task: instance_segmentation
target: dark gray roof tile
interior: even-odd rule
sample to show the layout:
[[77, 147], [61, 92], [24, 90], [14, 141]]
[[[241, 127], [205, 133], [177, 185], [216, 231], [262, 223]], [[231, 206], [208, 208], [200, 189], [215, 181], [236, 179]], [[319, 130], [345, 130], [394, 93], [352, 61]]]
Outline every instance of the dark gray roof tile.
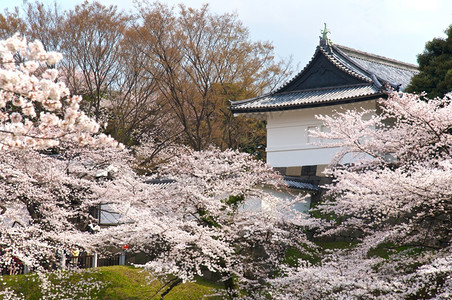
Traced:
[[319, 190], [319, 186], [317, 185], [304, 182], [287, 179], [285, 177], [284, 182], [289, 186], [287, 187], [292, 188], [310, 191], [317, 191]]
[[337, 57], [347, 56], [348, 60], [352, 60], [353, 64], [347, 63], [348, 66], [353, 69], [359, 68], [367, 73], [376, 75], [379, 79], [388, 83], [394, 86], [400, 85], [402, 92], [409, 83], [412, 76], [418, 73], [416, 65], [403, 62], [377, 55], [365, 52], [339, 45], [336, 45], [332, 48], [338, 50], [340, 55], [334, 55]]
[[[250, 99], [232, 102], [231, 109], [234, 113], [265, 111], [283, 109], [300, 108], [337, 102], [348, 99], [352, 101], [368, 96], [382, 97], [381, 87], [387, 84], [394, 88], [403, 90], [408, 84], [412, 76], [417, 73], [417, 66], [339, 45], [330, 45], [326, 43], [320, 43], [312, 59], [304, 69], [280, 88], [273, 93]], [[338, 86], [338, 81], [328, 79], [321, 88], [311, 88], [312, 83], [317, 84], [317, 81], [311, 81], [311, 87], [303, 81], [318, 70], [311, 68], [324, 68], [324, 66], [318, 63], [319, 54], [323, 56], [341, 72], [346, 73], [349, 79], [345, 85]], [[353, 77], [364, 83], [357, 84]]]
[[254, 110], [259, 111], [264, 111], [287, 107], [321, 104], [326, 102], [337, 101], [348, 99], [364, 97], [380, 94], [379, 90], [373, 85], [360, 85], [356, 86], [351, 86], [320, 89], [299, 91], [287, 93], [271, 94], [266, 95], [245, 101], [234, 102], [234, 112], [245, 111], [250, 111]]

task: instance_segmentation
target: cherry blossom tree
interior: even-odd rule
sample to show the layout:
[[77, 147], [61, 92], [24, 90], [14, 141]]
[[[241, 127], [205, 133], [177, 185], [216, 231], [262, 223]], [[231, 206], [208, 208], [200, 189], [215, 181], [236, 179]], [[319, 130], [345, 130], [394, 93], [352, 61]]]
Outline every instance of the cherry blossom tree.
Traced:
[[[99, 125], [79, 110], [80, 97], [70, 95], [64, 83], [57, 81], [58, 71], [52, 68], [61, 58], [61, 54], [54, 52], [46, 52], [39, 40], [29, 43], [17, 34], [11, 38], [0, 42], [0, 149], [1, 153], [0, 164], [0, 246], [3, 254], [0, 259], [3, 264], [10, 265], [13, 259], [17, 259], [31, 268], [48, 268], [54, 263], [58, 261], [55, 256], [56, 250], [67, 248], [71, 245], [88, 248], [87, 226], [90, 221], [88, 211], [92, 204], [89, 200], [96, 199], [90, 190], [90, 186], [96, 183], [95, 177], [85, 176], [95, 171], [101, 160], [95, 161], [89, 165], [89, 160], [80, 160], [81, 157], [89, 157], [89, 153], [96, 153], [98, 148], [123, 148], [120, 144], [104, 134], [98, 134]], [[77, 165], [83, 172], [73, 170]], [[102, 160], [110, 156], [103, 154]]]
[[108, 167], [118, 161], [124, 151], [111, 149], [77, 148], [73, 146], [69, 148], [54, 148], [50, 151], [37, 151], [28, 149], [4, 150], [0, 160], [1, 171], [0, 176], [0, 206], [2, 210], [0, 216], [0, 232], [2, 252], [9, 253], [10, 257], [2, 255], [1, 259], [8, 267], [13, 256], [32, 269], [47, 270], [58, 265], [64, 252], [69, 253], [70, 248], [75, 247], [87, 250], [94, 251], [92, 240], [96, 238], [92, 233], [97, 221], [95, 217], [90, 214], [90, 209], [99, 205], [104, 200], [101, 195], [94, 193], [95, 187], [101, 184], [102, 178], [109, 176], [103, 174]]
[[[305, 216], [292, 209], [289, 203], [275, 196], [261, 185], [271, 186], [276, 189], [283, 184], [281, 178], [263, 163], [255, 160], [249, 155], [230, 150], [223, 152], [215, 148], [199, 152], [184, 148], [176, 152], [167, 163], [161, 165], [155, 178], [144, 181], [124, 179], [124, 185], [119, 185], [113, 181], [106, 183], [104, 196], [113, 210], [119, 212], [123, 217], [117, 226], [98, 232], [102, 237], [99, 241], [107, 242], [106, 246], [126, 244], [130, 245], [130, 250], [147, 253], [151, 260], [143, 266], [152, 270], [157, 274], [174, 274], [177, 279], [170, 283], [170, 288], [181, 281], [193, 280], [195, 275], [203, 275], [207, 271], [219, 274], [232, 287], [233, 278], [237, 278], [240, 285], [257, 289], [266, 281], [284, 258], [287, 246], [300, 247], [308, 242], [303, 231], [294, 224], [305, 225]], [[244, 208], [247, 199], [259, 199], [262, 209], [252, 211]], [[120, 176], [125, 176], [126, 172], [123, 168]]]
[[[329, 238], [333, 240], [336, 235], [349, 236], [349, 241], [354, 242], [356, 246], [325, 255], [320, 263], [301, 262], [296, 270], [287, 268], [287, 276], [275, 280], [276, 290], [290, 297], [336, 299], [341, 298], [430, 298], [443, 299], [450, 298], [452, 294], [451, 218], [452, 214], [452, 108], [451, 99], [420, 100], [418, 95], [392, 93], [386, 100], [379, 101], [382, 113], [369, 118], [371, 111], [350, 111], [333, 116], [318, 116], [332, 130], [328, 132], [314, 132], [313, 135], [329, 140], [328, 147], [342, 147], [328, 173], [334, 178], [333, 184], [329, 185], [326, 200], [315, 209], [330, 221], [322, 220], [315, 230], [315, 238]], [[355, 155], [354, 164], [340, 165], [341, 159], [346, 155]]]
[[119, 145], [113, 139], [102, 134], [97, 137], [92, 136], [99, 132], [99, 125], [79, 110], [80, 96], [69, 96], [69, 91], [63, 82], [56, 82], [58, 75], [58, 69], [48, 68], [58, 63], [63, 56], [56, 52], [46, 52], [41, 42], [37, 41], [27, 43], [26, 39], [17, 35], [0, 42], [0, 150], [10, 150], [20, 148], [27, 148], [42, 149], [56, 146], [61, 141], [65, 141], [85, 145], [95, 145], [106, 144]]
[[[292, 202], [276, 197], [268, 188], [280, 189], [283, 181], [266, 165], [238, 152], [213, 149], [199, 151], [173, 146], [161, 150], [145, 145], [135, 153], [144, 156], [152, 154], [154, 176], [140, 177], [133, 167], [137, 164], [125, 149], [110, 137], [99, 133], [99, 125], [79, 110], [80, 97], [70, 95], [65, 85], [57, 81], [58, 71], [52, 68], [61, 58], [60, 53], [46, 52], [39, 41], [29, 43], [18, 35], [11, 38], [0, 42], [0, 230], [1, 264], [10, 264], [15, 258], [31, 267], [45, 271], [58, 261], [57, 250], [78, 247], [88, 250], [107, 251], [109, 246], [130, 245], [130, 250], [147, 254], [150, 261], [143, 266], [158, 275], [172, 274], [176, 279], [168, 282], [168, 290], [180, 281], [193, 280], [195, 276], [211, 272], [219, 274], [231, 289], [236, 281], [250, 296], [261, 297], [264, 286], [270, 281], [274, 298], [411, 298], [450, 298], [452, 291], [451, 221], [452, 211], [452, 107], [450, 99], [421, 100], [415, 95], [393, 93], [379, 103], [380, 115], [367, 111], [350, 111], [334, 117], [319, 116], [331, 130], [313, 134], [330, 142], [325, 146], [342, 148], [328, 171], [334, 179], [323, 202], [315, 207], [317, 218], [300, 214], [291, 207]], [[121, 216], [117, 226], [101, 229], [89, 210], [106, 202]], [[318, 252], [315, 242], [320, 239], [333, 239], [339, 235], [348, 237], [352, 245], [343, 250]], [[300, 261], [295, 269], [284, 264], [288, 248], [297, 249], [301, 254], [322, 255], [318, 260]], [[354, 164], [341, 165], [344, 155], [355, 155]], [[260, 209], [247, 209], [248, 201], [260, 202]], [[313, 238], [306, 238], [306, 229]]]
[[[181, 281], [189, 280], [208, 271], [218, 274], [232, 286], [235, 277], [244, 285], [258, 287], [269, 277], [283, 259], [288, 246], [298, 247], [309, 242], [294, 224], [302, 225], [307, 221], [286, 203], [269, 192], [262, 185], [278, 188], [282, 181], [270, 168], [247, 155], [232, 151], [222, 152], [216, 149], [198, 152], [181, 147], [171, 147], [156, 152], [161, 162], [154, 179], [140, 177], [132, 167], [132, 156], [111, 138], [99, 133], [99, 125], [79, 110], [80, 97], [70, 96], [65, 84], [57, 81], [58, 71], [52, 68], [61, 58], [61, 54], [45, 51], [40, 41], [28, 43], [25, 39], [17, 35], [5, 41], [0, 41], [1, 66], [0, 71], [0, 147], [2, 154], [0, 161], [0, 212], [1, 262], [7, 265], [15, 258], [32, 268], [43, 271], [58, 263], [58, 255], [74, 246], [90, 251], [107, 251], [108, 246], [118, 247], [128, 243], [134, 251], [147, 253], [151, 259], [145, 266], [160, 275], [171, 274]], [[100, 230], [95, 218], [89, 213], [90, 209], [106, 202], [122, 217], [116, 226]], [[247, 198], [262, 202], [262, 209], [252, 211], [243, 209]], [[169, 179], [169, 185], [152, 184], [155, 179]], [[142, 148], [140, 153], [152, 153]]]
[[[327, 126], [331, 128], [331, 133], [318, 133], [321, 137], [337, 140], [342, 147], [339, 157], [349, 152], [364, 156], [349, 167], [336, 166], [332, 170], [332, 175], [336, 178], [335, 183], [330, 187], [330, 195], [334, 197], [334, 202], [328, 202], [320, 207], [324, 212], [352, 216], [345, 219], [335, 230], [352, 227], [361, 230], [363, 234], [374, 233], [376, 228], [385, 232], [386, 236], [380, 243], [388, 241], [434, 248], [441, 248], [450, 242], [450, 219], [452, 191], [450, 188], [452, 180], [451, 164], [452, 138], [452, 106], [449, 99], [421, 100], [415, 95], [402, 95], [392, 94], [389, 99], [380, 101], [383, 111], [382, 115], [364, 121], [362, 117], [366, 112], [349, 112], [342, 114], [340, 118], [322, 117]], [[362, 200], [356, 203], [355, 199]]]

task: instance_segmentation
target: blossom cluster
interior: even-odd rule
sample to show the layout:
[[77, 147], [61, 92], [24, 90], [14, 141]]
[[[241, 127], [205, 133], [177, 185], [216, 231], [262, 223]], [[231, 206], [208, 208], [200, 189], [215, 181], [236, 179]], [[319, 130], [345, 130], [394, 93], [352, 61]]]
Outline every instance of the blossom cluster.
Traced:
[[94, 136], [99, 130], [99, 124], [80, 110], [81, 96], [69, 96], [69, 90], [63, 82], [57, 82], [58, 70], [52, 67], [62, 59], [62, 54], [55, 52], [46, 52], [40, 41], [28, 42], [18, 34], [6, 40], [0, 41], [0, 150], [23, 148], [43, 149], [57, 145], [62, 141], [68, 141], [83, 145], [97, 145], [120, 146], [114, 139], [105, 135]]
[[[328, 216], [318, 222], [315, 238], [336, 242], [337, 238], [347, 238], [353, 245], [344, 250], [337, 250], [324, 256], [319, 263], [313, 264], [301, 261], [296, 269], [287, 269], [284, 277], [274, 280], [275, 292], [290, 300], [295, 297], [319, 299], [431, 299], [449, 299], [452, 294], [451, 244], [452, 202], [452, 103], [450, 98], [438, 99], [421, 99], [418, 95], [393, 93], [386, 99], [380, 99], [378, 103], [381, 113], [377, 115], [371, 111], [349, 111], [331, 116], [319, 116], [331, 130], [327, 132], [314, 132], [315, 136], [329, 140], [324, 146], [342, 148], [327, 171], [334, 179], [334, 183], [328, 186], [327, 196], [316, 208], [316, 215]], [[355, 160], [350, 165], [341, 164], [342, 157], [353, 153]]]
[[[162, 157], [172, 157], [168, 162], [160, 164], [157, 175], [143, 181], [131, 179], [132, 172], [124, 178], [129, 171], [122, 167], [118, 180], [105, 183], [102, 194], [109, 203], [109, 208], [122, 216], [117, 225], [100, 231], [100, 241], [105, 241], [105, 246], [113, 244], [129, 244], [132, 251], [141, 251], [153, 257], [145, 266], [157, 274], [172, 274], [183, 280], [193, 280], [194, 276], [202, 275], [205, 270], [239, 278], [239, 282], [256, 288], [268, 277], [269, 271], [284, 259], [284, 249], [290, 245], [297, 248], [301, 243], [308, 243], [302, 231], [290, 231], [291, 223], [302, 220], [300, 212], [293, 211], [287, 202], [261, 186], [267, 185], [277, 189], [283, 184], [280, 176], [276, 174], [265, 164], [255, 160], [249, 155], [230, 150], [222, 151], [214, 148], [203, 151], [195, 151], [184, 148], [177, 151], [170, 149], [170, 153], [161, 153]], [[254, 211], [245, 209], [245, 202], [251, 198], [262, 200], [262, 209]], [[250, 258], [253, 247], [258, 247], [270, 258], [263, 260]], [[254, 279], [246, 278], [245, 274], [253, 274]]]

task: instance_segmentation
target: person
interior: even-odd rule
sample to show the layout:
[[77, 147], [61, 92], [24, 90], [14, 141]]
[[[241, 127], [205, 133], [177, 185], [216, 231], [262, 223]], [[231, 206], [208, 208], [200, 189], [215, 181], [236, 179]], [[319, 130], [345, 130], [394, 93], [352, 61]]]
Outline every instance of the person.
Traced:
[[78, 262], [78, 259], [80, 252], [78, 248], [74, 248], [72, 249], [71, 250], [71, 257], [72, 255], [71, 263], [75, 266], [77, 266]]

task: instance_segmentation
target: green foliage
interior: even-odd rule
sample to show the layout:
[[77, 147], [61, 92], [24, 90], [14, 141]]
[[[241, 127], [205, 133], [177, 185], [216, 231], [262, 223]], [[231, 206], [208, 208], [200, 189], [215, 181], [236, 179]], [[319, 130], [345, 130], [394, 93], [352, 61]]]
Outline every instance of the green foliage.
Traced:
[[447, 35], [447, 39], [440, 38], [436, 38], [426, 43], [425, 50], [418, 56], [419, 69], [420, 73], [412, 77], [410, 85], [406, 88], [406, 92], [414, 92], [418, 93], [426, 91], [428, 98], [442, 97], [448, 92], [452, 91], [452, 24], [444, 31]]
[[204, 223], [205, 224], [210, 227], [220, 228], [221, 226], [215, 219], [212, 215], [209, 215], [208, 211], [204, 209], [198, 209], [198, 213], [200, 217], [200, 221], [201, 219]]
[[319, 262], [320, 261], [320, 257], [319, 257], [317, 252], [313, 249], [311, 249], [307, 246], [303, 244], [303, 248], [307, 251], [303, 252], [299, 249], [291, 247], [286, 250], [284, 262], [287, 266], [294, 267], [298, 266], [298, 263], [299, 259], [310, 262], [310, 263], [315, 264]]
[[244, 195], [235, 195], [237, 196], [232, 195], [223, 201], [229, 206], [232, 206], [233, 208], [237, 208], [243, 203], [244, 203], [245, 198]]
[[[329, 250], [334, 250], [351, 249], [358, 243], [354, 242], [334, 241], [330, 241], [328, 242], [314, 242], [318, 246], [317, 250], [307, 245], [301, 245], [301, 249], [293, 247], [286, 249], [285, 254], [284, 264], [291, 267], [297, 267], [300, 260], [306, 261], [312, 264], [317, 264], [321, 262], [322, 256], [327, 252], [332, 252]], [[276, 275], [280, 274], [277, 271], [275, 274]]]
[[[398, 272], [404, 274], [413, 274], [423, 265], [422, 261], [428, 260], [435, 251], [424, 247], [416, 246], [400, 246], [393, 243], [384, 243], [373, 249], [368, 252], [368, 257], [379, 257], [384, 258], [385, 261], [374, 266], [375, 270], [381, 267], [386, 268], [390, 264]], [[418, 287], [412, 294], [408, 294], [404, 299], [431, 299], [436, 297], [445, 283], [451, 272], [444, 270], [441, 272], [431, 272], [422, 279], [415, 276], [407, 280], [407, 285], [415, 285]], [[438, 299], [442, 299], [440, 296]]]
[[393, 254], [403, 253], [404, 254], [410, 256], [417, 255], [421, 253], [423, 249], [419, 247], [410, 246], [404, 245], [402, 246], [396, 245], [392, 243], [383, 243], [385, 244], [380, 244], [375, 248], [372, 249], [368, 251], [367, 256], [370, 257], [379, 257], [387, 259]]
[[425, 284], [415, 293], [406, 297], [407, 300], [428, 299], [446, 299], [444, 298], [436, 297], [441, 289], [441, 288], [445, 283], [447, 281], [447, 277], [451, 275], [446, 272], [441, 272], [443, 273], [435, 274], [431, 274], [429, 279], [428, 280], [429, 284]]
[[329, 197], [325, 197], [324, 199], [317, 203], [312, 203], [311, 205], [311, 209], [309, 210], [310, 216], [314, 218], [321, 219], [329, 221], [333, 221], [338, 225], [340, 225], [343, 221], [343, 217], [336, 214], [332, 212], [326, 213], [322, 210], [322, 205], [326, 202], [330, 201], [333, 198]]

